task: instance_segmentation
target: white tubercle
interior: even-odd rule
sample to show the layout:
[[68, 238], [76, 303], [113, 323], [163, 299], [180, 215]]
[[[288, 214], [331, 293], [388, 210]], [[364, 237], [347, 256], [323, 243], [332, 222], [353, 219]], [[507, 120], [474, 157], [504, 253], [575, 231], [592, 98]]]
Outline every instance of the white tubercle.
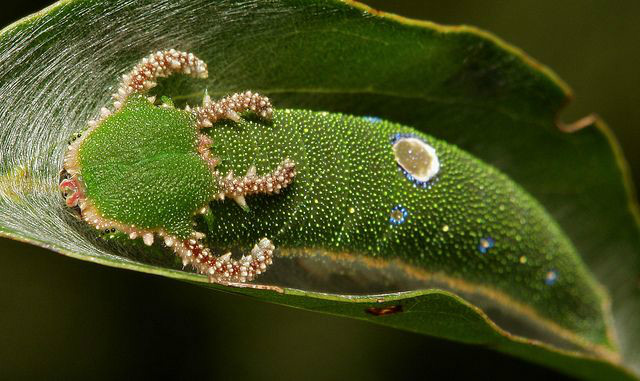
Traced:
[[145, 245], [150, 246], [152, 245], [154, 241], [154, 237], [152, 233], [145, 233], [142, 238]]

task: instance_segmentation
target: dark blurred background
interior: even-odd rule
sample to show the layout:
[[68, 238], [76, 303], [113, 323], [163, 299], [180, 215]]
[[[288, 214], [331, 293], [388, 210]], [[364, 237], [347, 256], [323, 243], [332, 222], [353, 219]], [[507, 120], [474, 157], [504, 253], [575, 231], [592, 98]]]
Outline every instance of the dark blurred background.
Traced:
[[[38, 248], [0, 238], [0, 379], [138, 378], [177, 374], [184, 378], [291, 379], [432, 379], [462, 377], [520, 379], [544, 379], [561, 377], [552, 372], [488, 350], [392, 330], [366, 323], [286, 308], [154, 276], [109, 268], [64, 257]], [[575, 91], [576, 99], [563, 115], [567, 122], [595, 111], [606, 120], [620, 139], [636, 179], [640, 178], [640, 138], [639, 76], [636, 71], [640, 65], [640, 1], [549, 0], [487, 1], [466, 0], [450, 1], [367, 0], [369, 4], [379, 9], [446, 24], [471, 24], [493, 32], [555, 70]], [[50, 4], [41, 1], [25, 1], [11, 5], [3, 4], [0, 27]]]

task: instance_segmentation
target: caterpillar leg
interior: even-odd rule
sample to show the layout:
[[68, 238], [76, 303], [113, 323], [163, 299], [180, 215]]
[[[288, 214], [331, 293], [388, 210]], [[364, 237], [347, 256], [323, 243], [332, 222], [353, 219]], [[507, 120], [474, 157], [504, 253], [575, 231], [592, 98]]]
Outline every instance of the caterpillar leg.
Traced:
[[231, 258], [231, 252], [220, 256], [214, 256], [209, 248], [205, 247], [200, 241], [205, 235], [195, 232], [191, 239], [181, 240], [175, 237], [169, 236], [165, 236], [165, 244], [173, 249], [176, 254], [181, 258], [184, 266], [191, 265], [200, 273], [208, 276], [210, 282], [230, 285], [243, 284], [254, 279], [258, 275], [264, 272], [268, 266], [272, 264], [273, 253], [275, 248], [269, 239], [263, 238], [256, 244], [248, 255], [244, 255], [238, 260]]
[[268, 98], [257, 93], [247, 91], [243, 93], [237, 93], [223, 98], [215, 103], [207, 94], [204, 98], [202, 106], [191, 110], [196, 117], [198, 128], [208, 128], [218, 121], [224, 119], [229, 119], [238, 122], [240, 119], [239, 113], [247, 111], [251, 111], [263, 118], [269, 120], [272, 118], [273, 111], [272, 106]]
[[220, 187], [221, 191], [219, 195], [220, 199], [227, 197], [233, 198], [241, 207], [247, 208], [245, 196], [255, 194], [276, 194], [291, 183], [296, 173], [294, 162], [286, 158], [273, 172], [262, 176], [257, 176], [255, 166], [251, 166], [248, 170], [246, 175], [241, 177], [235, 177], [231, 170], [225, 177], [220, 179]]

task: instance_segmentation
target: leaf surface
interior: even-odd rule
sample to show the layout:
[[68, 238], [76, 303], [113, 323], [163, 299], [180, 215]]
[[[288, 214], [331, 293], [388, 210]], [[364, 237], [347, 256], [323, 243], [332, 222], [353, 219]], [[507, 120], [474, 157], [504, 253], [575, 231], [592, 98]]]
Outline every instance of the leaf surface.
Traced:
[[[577, 376], [595, 379], [633, 379], [640, 368], [640, 262], [636, 207], [623, 158], [608, 129], [598, 119], [573, 134], [559, 130], [555, 118], [571, 96], [567, 87], [553, 73], [491, 35], [469, 27], [446, 27], [384, 15], [360, 5], [330, 1], [146, 1], [64, 1], [4, 29], [0, 34], [0, 169], [0, 231], [6, 236], [39, 245], [76, 258], [201, 283], [205, 278], [170, 268], [163, 260], [145, 258], [133, 251], [98, 244], [83, 232], [81, 225], [68, 219], [56, 187], [67, 138], [100, 112], [114, 90], [116, 79], [151, 49], [174, 48], [192, 51], [209, 63], [209, 82], [180, 80], [166, 81], [156, 90], [179, 101], [199, 100], [205, 87], [213, 97], [249, 88], [269, 95], [279, 107], [305, 108], [377, 116], [411, 126], [458, 146], [502, 170], [541, 202], [567, 233], [594, 274], [612, 296], [614, 319], [620, 342], [621, 361], [578, 350], [560, 350], [552, 344], [514, 336], [492, 322], [482, 310], [450, 292], [434, 290], [362, 297], [322, 294], [285, 289], [283, 294], [254, 290], [231, 290], [277, 303], [366, 320], [416, 332], [489, 346]], [[402, 312], [378, 315], [366, 309], [402, 305]]]

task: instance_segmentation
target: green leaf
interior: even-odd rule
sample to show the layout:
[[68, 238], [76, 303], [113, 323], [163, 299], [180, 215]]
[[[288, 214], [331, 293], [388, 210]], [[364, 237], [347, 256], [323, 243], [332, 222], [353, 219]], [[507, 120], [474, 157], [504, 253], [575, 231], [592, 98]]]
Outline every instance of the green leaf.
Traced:
[[[404, 293], [364, 296], [333, 295], [286, 289], [281, 294], [262, 290], [235, 289], [231, 291], [282, 304], [366, 320], [416, 332], [485, 345], [579, 377], [595, 379], [635, 379], [640, 371], [640, 258], [636, 208], [623, 159], [608, 129], [598, 119], [571, 135], [557, 128], [556, 116], [570, 96], [567, 87], [548, 70], [489, 34], [467, 27], [445, 27], [383, 15], [359, 5], [332, 1], [224, 1], [120, 2], [114, 1], [63, 1], [0, 32], [0, 142], [2, 146], [0, 189], [0, 232], [6, 236], [39, 245], [76, 258], [204, 284], [204, 277], [175, 269], [166, 252], [151, 255], [148, 251], [99, 244], [80, 224], [68, 219], [56, 186], [66, 140], [108, 103], [117, 78], [150, 50], [171, 47], [195, 52], [209, 64], [209, 82], [180, 80], [166, 81], [156, 91], [180, 101], [201, 99], [204, 86], [213, 97], [249, 88], [269, 95], [279, 107], [305, 108], [377, 116], [408, 125], [458, 146], [502, 170], [541, 202], [567, 233], [596, 277], [609, 290], [622, 359], [581, 348], [561, 349], [552, 335], [539, 335], [536, 340], [514, 335], [488, 318], [486, 312], [450, 292], [430, 289]], [[390, 309], [391, 314], [381, 314], [387, 306], [403, 306]], [[229, 289], [208, 284], [212, 289]], [[561, 126], [566, 130], [579, 125]]]

